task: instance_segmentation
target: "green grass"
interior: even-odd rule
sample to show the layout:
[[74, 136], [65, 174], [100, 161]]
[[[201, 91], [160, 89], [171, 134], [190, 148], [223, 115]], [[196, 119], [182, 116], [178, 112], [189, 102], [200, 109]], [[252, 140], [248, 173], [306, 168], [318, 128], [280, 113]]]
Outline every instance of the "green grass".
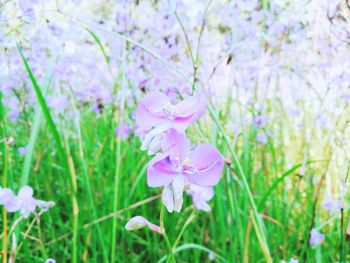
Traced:
[[[72, 191], [69, 185], [70, 175], [65, 173], [64, 165], [57, 149], [57, 143], [43, 121], [38, 129], [38, 135], [33, 151], [33, 161], [27, 182], [36, 190], [35, 196], [56, 202], [56, 206], [41, 216], [40, 225], [35, 224], [30, 232], [30, 236], [37, 238], [41, 232], [40, 242], [44, 245], [46, 254], [60, 262], [71, 262], [75, 248], [78, 262], [104, 262], [104, 252], [110, 256], [113, 224], [116, 218], [116, 239], [115, 248], [116, 262], [155, 262], [162, 259], [167, 253], [166, 244], [161, 236], [146, 230], [127, 232], [124, 228], [125, 223], [134, 215], [141, 215], [158, 224], [161, 202], [157, 199], [137, 207], [121, 211], [117, 215], [85, 228], [84, 225], [97, 219], [114, 212], [114, 193], [117, 192], [117, 211], [147, 198], [158, 194], [160, 189], [151, 189], [146, 186], [145, 169], [149, 157], [139, 150], [140, 142], [135, 136], [125, 141], [117, 141], [114, 135], [114, 127], [118, 125], [118, 119], [110, 118], [111, 109], [107, 109], [100, 115], [82, 110], [76, 123], [58, 118], [54, 127], [62, 127], [56, 131], [65, 142], [64, 151], [70, 156], [75, 169], [77, 187], [75, 195], [79, 209], [76, 238], [74, 238], [74, 215], [72, 211]], [[283, 142], [290, 134], [288, 127], [280, 127], [282, 137], [270, 138], [268, 144], [263, 145], [255, 141], [255, 127], [243, 127], [237, 135], [225, 127], [226, 119], [220, 119], [231, 146], [237, 154], [238, 161], [243, 170], [259, 214], [260, 219], [263, 223], [266, 240], [273, 262], [294, 257], [313, 263], [318, 258], [320, 262], [334, 262], [340, 259], [339, 248], [341, 240], [340, 221], [339, 215], [322, 227], [322, 232], [327, 234], [326, 242], [315, 250], [307, 245], [313, 210], [315, 188], [311, 182], [311, 178], [327, 169], [324, 161], [309, 160], [306, 173], [301, 179], [298, 175], [302, 160], [296, 151], [292, 161], [285, 153], [289, 148]], [[200, 124], [205, 140], [217, 146], [224, 156], [228, 156], [232, 163], [227, 164], [219, 184], [215, 189], [215, 198], [210, 202], [212, 209], [211, 213], [195, 212], [195, 218], [186, 228], [175, 251], [176, 262], [208, 262], [208, 250], [218, 253], [217, 262], [266, 262], [260, 240], [254, 229], [254, 223], [250, 197], [246, 192], [244, 183], [239, 175], [239, 167], [230, 157], [230, 152], [224, 138], [208, 115]], [[15, 145], [11, 144], [0, 154], [3, 165], [8, 161], [8, 167], [2, 169], [2, 173], [11, 170], [11, 188], [19, 189], [22, 167], [25, 157], [18, 156]], [[184, 210], [179, 214], [165, 214], [165, 226], [170, 242], [174, 243], [182, 227], [193, 211], [190, 198], [185, 198]], [[43, 253], [39, 243], [29, 238], [25, 239], [18, 233], [18, 242], [24, 243], [17, 255], [18, 262], [44, 262]], [[31, 130], [35, 128], [35, 118], [27, 120], [23, 119], [15, 126], [10, 123], [6, 124], [8, 132], [15, 135], [17, 145], [24, 145], [30, 140]], [[318, 206], [316, 214], [318, 225], [329, 219], [330, 215], [326, 213]], [[114, 181], [117, 160], [121, 160], [116, 192]], [[200, 139], [194, 127], [188, 132], [194, 141]], [[30, 218], [20, 224], [21, 230], [25, 230], [34, 217]], [[318, 159], [329, 159], [329, 154], [325, 152]], [[12, 222], [15, 216], [8, 213], [8, 222]], [[233, 144], [235, 135], [239, 137], [237, 143]], [[349, 216], [345, 210], [345, 223]], [[269, 125], [279, 125], [277, 121]], [[32, 123], [28, 128], [26, 122]], [[286, 159], [292, 166], [286, 164]], [[3, 135], [5, 130], [2, 124]], [[300, 140], [300, 144], [306, 143]]]

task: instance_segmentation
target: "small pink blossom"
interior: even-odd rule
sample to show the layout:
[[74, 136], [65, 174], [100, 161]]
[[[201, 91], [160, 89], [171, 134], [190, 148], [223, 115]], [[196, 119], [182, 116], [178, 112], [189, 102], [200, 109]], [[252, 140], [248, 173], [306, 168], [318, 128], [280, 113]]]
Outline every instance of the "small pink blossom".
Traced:
[[133, 231], [138, 230], [146, 226], [152, 231], [155, 232], [160, 233], [161, 231], [160, 227], [156, 225], [151, 223], [145, 218], [141, 216], [135, 216], [129, 220], [125, 226], [125, 229], [129, 231]]

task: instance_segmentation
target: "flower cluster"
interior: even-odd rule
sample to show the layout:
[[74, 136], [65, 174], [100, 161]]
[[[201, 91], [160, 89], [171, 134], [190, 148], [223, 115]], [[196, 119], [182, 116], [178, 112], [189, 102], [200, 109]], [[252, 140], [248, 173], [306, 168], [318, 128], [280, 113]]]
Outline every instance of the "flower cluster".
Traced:
[[169, 212], [180, 212], [183, 204], [183, 192], [186, 190], [192, 196], [195, 207], [200, 210], [209, 211], [210, 207], [206, 202], [210, 200], [213, 196], [213, 192], [212, 187], [216, 185], [219, 181], [224, 164], [223, 158], [216, 148], [209, 144], [200, 144], [193, 148], [185, 133], [186, 129], [192, 124], [196, 122], [205, 112], [207, 104], [205, 96], [200, 94], [190, 96], [174, 105], [164, 93], [153, 91], [141, 100], [136, 111], [135, 117], [138, 127], [144, 131], [143, 143], [140, 149], [147, 150], [149, 154], [155, 155], [148, 165], [147, 174], [147, 184], [151, 187], [163, 187], [162, 198], [163, 203]]
[[19, 191], [17, 195], [14, 194], [12, 190], [8, 188], [4, 188], [0, 189], [0, 205], [4, 205], [6, 209], [9, 213], [20, 211], [21, 215], [26, 218], [31, 213], [35, 211], [36, 207], [45, 210], [54, 205], [54, 203], [35, 199], [33, 196], [33, 189], [29, 186], [23, 186]]

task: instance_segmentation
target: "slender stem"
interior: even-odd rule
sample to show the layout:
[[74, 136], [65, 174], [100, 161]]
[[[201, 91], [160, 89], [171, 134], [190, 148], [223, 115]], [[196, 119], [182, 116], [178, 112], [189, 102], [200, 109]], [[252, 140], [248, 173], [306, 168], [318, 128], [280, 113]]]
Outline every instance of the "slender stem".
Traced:
[[180, 232], [177, 238], [172, 247], [172, 250], [176, 250], [175, 249], [180, 241], [181, 238], [185, 230], [190, 223], [194, 220], [195, 216], [195, 214], [196, 210], [194, 208], [193, 210], [189, 217], [188, 218], [180, 231]]
[[[113, 210], [116, 211], [118, 207], [118, 197], [119, 181], [121, 174], [121, 166], [122, 162], [121, 149], [121, 138], [117, 137], [116, 154], [116, 168], [114, 180], [114, 195]], [[115, 262], [116, 245], [117, 223], [117, 217], [113, 217], [112, 239], [111, 258], [111, 263]], [[123, 122], [123, 118], [125, 103], [125, 99], [124, 92], [122, 92], [122, 94], [119, 111], [118, 117], [117, 121], [119, 126]], [[126, 59], [125, 58], [126, 54], [127, 44], [128, 43], [124, 42], [123, 53], [122, 52], [123, 62], [123, 72], [125, 73], [125, 63]], [[125, 80], [125, 75], [124, 73], [122, 76], [122, 85], [121, 87], [124, 91], [126, 83]]]
[[[3, 156], [4, 160], [3, 165], [2, 186], [2, 187], [6, 187], [7, 185], [8, 169], [8, 162], [9, 154], [7, 140], [5, 139], [6, 140], [2, 142], [3, 146]], [[7, 261], [7, 244], [8, 240], [7, 229], [8, 228], [7, 223], [7, 212], [5, 207], [3, 207], [3, 249], [2, 247], [3, 262], [6, 263]], [[0, 90], [0, 122], [1, 134], [3, 138], [6, 138], [7, 134], [6, 129], [4, 118], [3, 106], [2, 101], [2, 93]]]
[[246, 177], [242, 167], [235, 152], [227, 135], [226, 134], [224, 129], [217, 118], [211, 105], [208, 105], [208, 109], [215, 123], [222, 134], [223, 138], [232, 157], [235, 165], [238, 167], [238, 174], [243, 184], [243, 186], [248, 196], [249, 201], [251, 206], [254, 218], [257, 223], [253, 225], [257, 234], [261, 235], [262, 239], [259, 241], [263, 242], [260, 244], [266, 260], [268, 262], [272, 262], [272, 261], [267, 243], [265, 235], [263, 230], [263, 226], [259, 216], [257, 208]]
[[161, 232], [163, 236], [167, 246], [168, 251], [167, 262], [171, 262], [176, 263], [175, 256], [174, 257], [173, 249], [169, 240], [166, 234], [166, 231], [164, 225], [164, 219], [165, 209], [163, 203], [162, 205], [160, 215], [160, 224]]

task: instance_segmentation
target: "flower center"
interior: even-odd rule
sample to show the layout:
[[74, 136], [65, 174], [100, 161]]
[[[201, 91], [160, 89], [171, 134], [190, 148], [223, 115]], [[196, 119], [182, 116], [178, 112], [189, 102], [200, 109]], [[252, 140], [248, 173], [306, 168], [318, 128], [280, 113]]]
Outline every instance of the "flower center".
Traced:
[[173, 120], [175, 116], [174, 115], [174, 109], [173, 105], [169, 102], [167, 102], [164, 106], [162, 110], [164, 114], [166, 114], [169, 120]]
[[193, 166], [192, 161], [189, 157], [185, 157], [182, 163], [182, 173], [189, 174], [193, 174], [197, 172], [198, 171], [194, 165]]

